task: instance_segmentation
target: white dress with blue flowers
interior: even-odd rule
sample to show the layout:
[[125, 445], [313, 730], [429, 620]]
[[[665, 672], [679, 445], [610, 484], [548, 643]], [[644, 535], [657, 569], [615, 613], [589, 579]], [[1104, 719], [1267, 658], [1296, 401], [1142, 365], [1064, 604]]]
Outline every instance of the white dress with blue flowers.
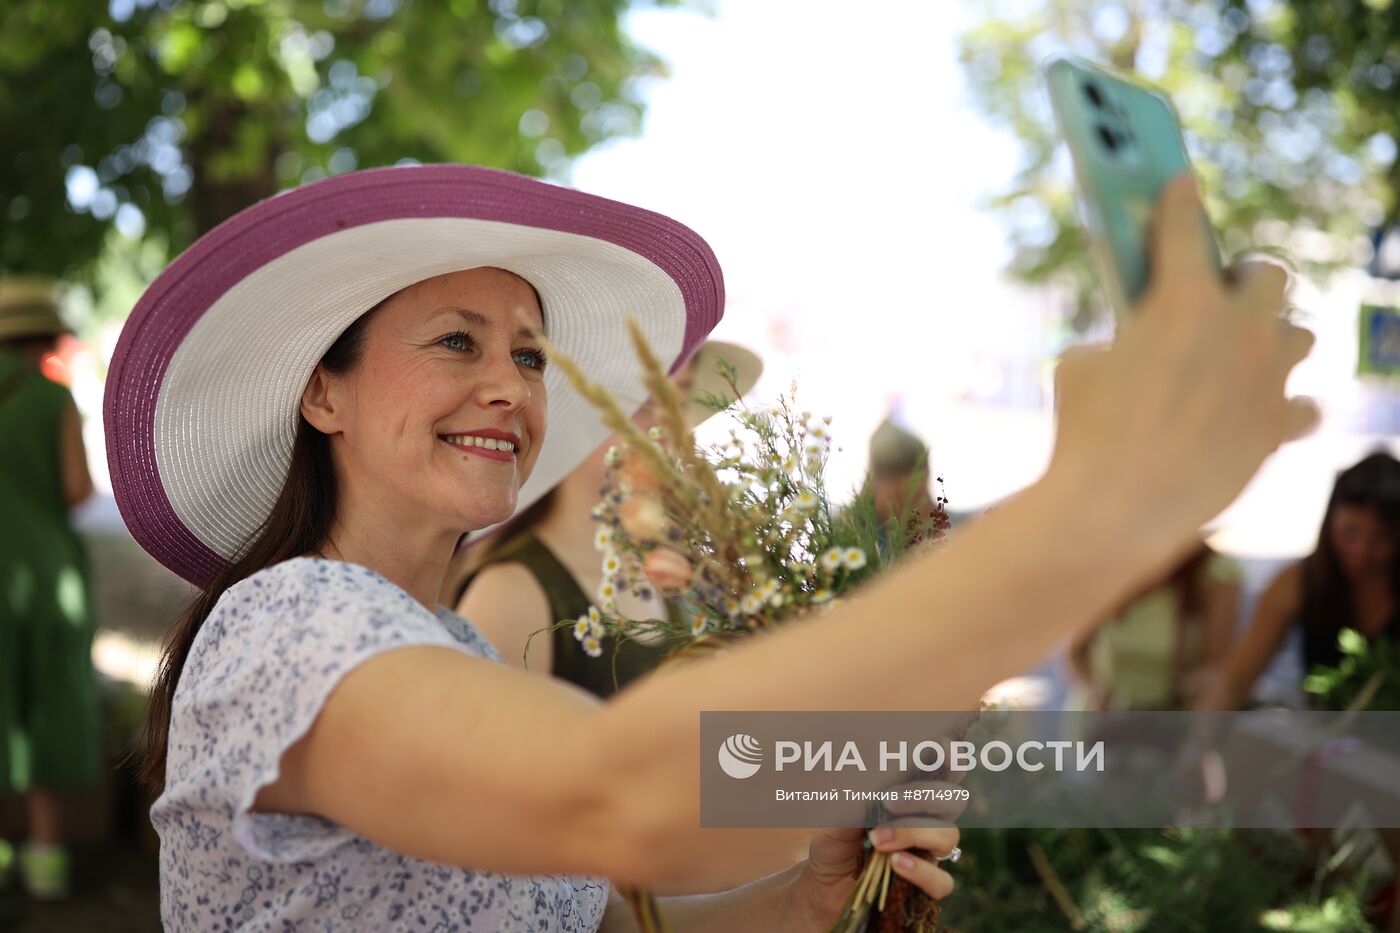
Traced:
[[300, 557], [258, 572], [227, 590], [195, 638], [175, 695], [169, 735], [166, 788], [150, 813], [160, 839], [162, 921], [170, 931], [255, 930], [594, 931], [599, 926], [608, 894], [606, 880], [563, 876], [513, 876], [471, 871], [405, 856], [378, 845], [333, 822], [314, 817], [249, 812], [258, 790], [274, 781], [281, 755], [308, 731], [333, 688], [352, 669], [379, 653], [410, 645], [441, 645], [499, 662], [499, 654], [471, 624], [442, 607], [434, 617], [402, 589], [362, 566]]

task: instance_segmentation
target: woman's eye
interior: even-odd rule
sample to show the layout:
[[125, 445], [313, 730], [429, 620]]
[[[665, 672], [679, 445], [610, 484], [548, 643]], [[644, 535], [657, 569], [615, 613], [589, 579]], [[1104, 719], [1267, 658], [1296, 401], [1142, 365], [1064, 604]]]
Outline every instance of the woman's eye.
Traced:
[[544, 355], [541, 351], [533, 349], [526, 349], [517, 351], [516, 356], [517, 360], [523, 360], [526, 364], [538, 370], [542, 370], [545, 366], [546, 361]]
[[471, 345], [471, 341], [468, 335], [459, 332], [446, 336], [440, 340], [440, 344], [450, 349], [457, 350], [464, 350], [469, 349]]

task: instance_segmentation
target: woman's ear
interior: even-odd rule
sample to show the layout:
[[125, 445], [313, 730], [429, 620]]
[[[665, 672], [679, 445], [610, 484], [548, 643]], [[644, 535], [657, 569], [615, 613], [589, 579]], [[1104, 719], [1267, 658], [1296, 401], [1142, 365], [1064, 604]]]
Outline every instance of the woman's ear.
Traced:
[[340, 419], [341, 413], [337, 406], [339, 395], [335, 378], [328, 373], [323, 365], [318, 363], [303, 392], [300, 405], [300, 412], [309, 424], [322, 433], [327, 435], [337, 433], [341, 430]]

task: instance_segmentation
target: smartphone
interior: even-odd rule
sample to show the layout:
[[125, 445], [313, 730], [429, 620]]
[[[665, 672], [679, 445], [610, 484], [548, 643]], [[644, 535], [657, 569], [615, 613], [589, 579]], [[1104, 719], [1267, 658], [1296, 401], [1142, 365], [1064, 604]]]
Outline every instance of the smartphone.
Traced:
[[[1076, 177], [1081, 211], [1109, 303], [1119, 315], [1126, 315], [1145, 289], [1150, 276], [1150, 221], [1160, 192], [1171, 178], [1191, 167], [1177, 113], [1167, 97], [1138, 81], [1082, 59], [1063, 57], [1052, 60], [1043, 71], [1058, 124], [1068, 143]], [[1221, 260], [1214, 232], [1203, 212], [1212, 263], [1220, 270]]]

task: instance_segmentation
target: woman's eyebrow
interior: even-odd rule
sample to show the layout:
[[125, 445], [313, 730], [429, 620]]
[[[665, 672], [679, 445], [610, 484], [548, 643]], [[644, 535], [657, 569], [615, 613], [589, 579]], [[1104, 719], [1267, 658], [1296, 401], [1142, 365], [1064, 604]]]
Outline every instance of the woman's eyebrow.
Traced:
[[[492, 320], [480, 312], [471, 309], [454, 306], [448, 306], [439, 310], [438, 314], [447, 313], [456, 313], [468, 324], [485, 329], [495, 326]], [[515, 332], [515, 336], [522, 339], [533, 339], [535, 333], [531, 328], [522, 326]]]

